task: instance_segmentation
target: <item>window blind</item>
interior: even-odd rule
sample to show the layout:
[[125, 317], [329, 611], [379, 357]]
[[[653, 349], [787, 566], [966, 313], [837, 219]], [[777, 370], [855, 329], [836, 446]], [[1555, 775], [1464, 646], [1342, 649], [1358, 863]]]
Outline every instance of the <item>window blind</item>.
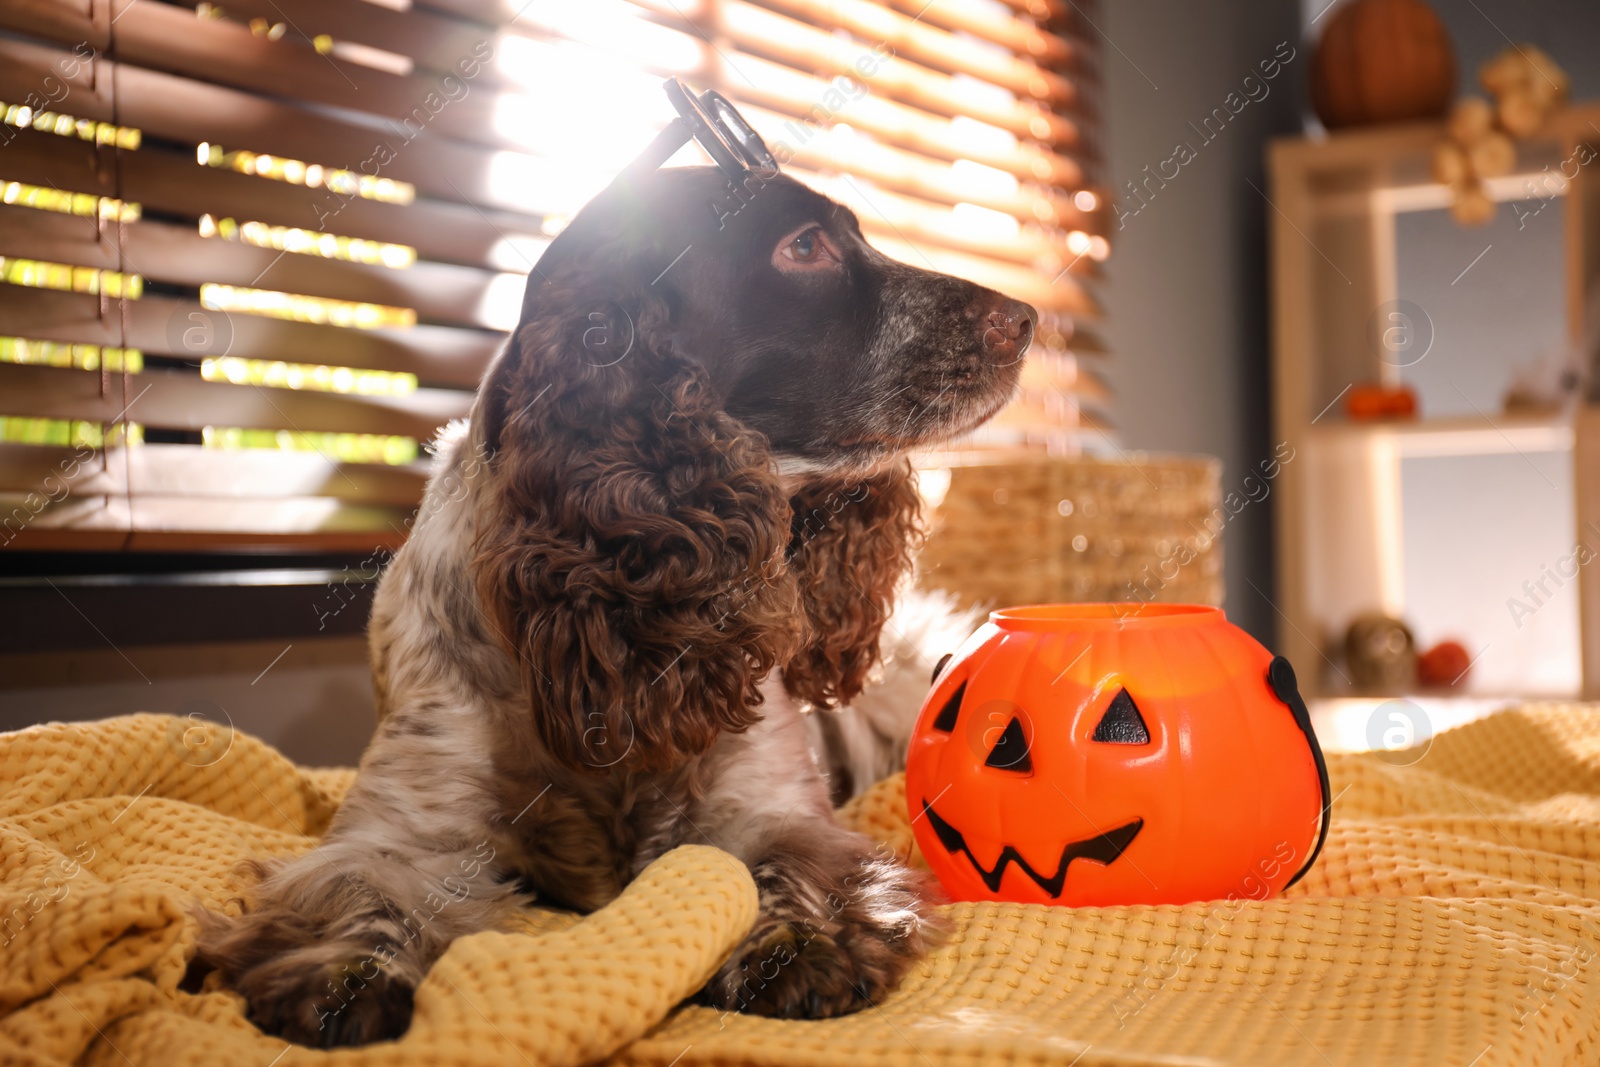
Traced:
[[[0, 546], [64, 549], [374, 548], [399, 544], [426, 477], [419, 448], [444, 421], [464, 415], [483, 369], [515, 321], [525, 277], [549, 240], [673, 116], [658, 84], [668, 74], [727, 94], [761, 132], [790, 173], [853, 207], [873, 244], [895, 258], [970, 278], [1033, 302], [1044, 317], [1017, 402], [955, 450], [1066, 448], [1106, 410], [1094, 283], [1109, 249], [1099, 171], [1097, 51], [1090, 4], [1068, 0], [247, 0], [187, 5], [149, 0], [4, 0], [0, 27]], [[673, 163], [699, 162], [692, 144]]]

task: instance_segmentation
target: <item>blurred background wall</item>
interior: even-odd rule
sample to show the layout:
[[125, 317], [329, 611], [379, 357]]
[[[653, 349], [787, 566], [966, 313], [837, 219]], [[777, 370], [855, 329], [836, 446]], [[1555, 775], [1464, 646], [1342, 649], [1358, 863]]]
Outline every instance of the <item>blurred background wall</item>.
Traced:
[[[1144, 182], [1182, 141], [1197, 152], [1169, 183], [1148, 185], [1147, 201], [1115, 231], [1106, 292], [1118, 398], [1116, 412], [1123, 448], [1211, 453], [1224, 460], [1223, 493], [1237, 489], [1245, 472], [1271, 454], [1268, 427], [1264, 147], [1266, 138], [1299, 130], [1310, 54], [1301, 41], [1301, 11], [1288, 0], [1241, 0], [1223, 5], [1174, 3], [1169, 0], [1118, 0], [1106, 6], [1104, 53], [1109, 143], [1108, 185], [1128, 205], [1127, 182]], [[1272, 590], [1270, 497], [1241, 511], [1222, 535], [1228, 616], [1263, 641], [1272, 641], [1275, 612], [1262, 594]], [[1274, 54], [1284, 42], [1295, 52], [1258, 101], [1252, 101], [1208, 143], [1193, 128]]]

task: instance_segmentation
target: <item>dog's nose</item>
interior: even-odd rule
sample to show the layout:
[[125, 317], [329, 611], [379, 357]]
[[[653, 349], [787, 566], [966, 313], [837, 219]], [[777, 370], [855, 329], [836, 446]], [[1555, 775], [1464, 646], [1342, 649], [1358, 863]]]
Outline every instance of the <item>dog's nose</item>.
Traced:
[[1028, 304], [1007, 298], [1003, 298], [979, 320], [982, 343], [985, 349], [998, 356], [1015, 359], [1025, 352], [1031, 342], [1038, 316], [1036, 310]]

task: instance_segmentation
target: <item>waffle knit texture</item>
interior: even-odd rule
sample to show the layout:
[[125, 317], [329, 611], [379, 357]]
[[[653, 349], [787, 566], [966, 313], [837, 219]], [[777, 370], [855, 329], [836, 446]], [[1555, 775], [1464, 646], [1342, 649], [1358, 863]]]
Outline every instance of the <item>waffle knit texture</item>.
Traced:
[[[1600, 706], [1546, 705], [1509, 710], [1437, 737], [1428, 753], [1406, 767], [1369, 755], [1330, 758], [1336, 810], [1327, 847], [1315, 869], [1282, 899], [1152, 907], [1070, 909], [984, 903], [948, 906], [951, 935], [882, 1005], [831, 1021], [778, 1021], [681, 1006], [739, 942], [754, 921], [757, 895], [745, 867], [718, 849], [685, 845], [654, 863], [613, 903], [588, 918], [532, 909], [518, 931], [477, 934], [455, 942], [417, 990], [414, 1024], [399, 1042], [328, 1053], [288, 1046], [249, 1025], [233, 992], [179, 990], [197, 929], [188, 909], [197, 901], [221, 909], [246, 890], [240, 860], [304, 852], [323, 831], [355, 772], [298, 768], [259, 740], [185, 720], [149, 714], [0, 735], [0, 1065], [94, 1065], [479, 1064], [833, 1064], [1297, 1064], [1556, 1065], [1600, 1062]], [[897, 777], [880, 783], [841, 812], [846, 821], [911, 855], [902, 784]]]

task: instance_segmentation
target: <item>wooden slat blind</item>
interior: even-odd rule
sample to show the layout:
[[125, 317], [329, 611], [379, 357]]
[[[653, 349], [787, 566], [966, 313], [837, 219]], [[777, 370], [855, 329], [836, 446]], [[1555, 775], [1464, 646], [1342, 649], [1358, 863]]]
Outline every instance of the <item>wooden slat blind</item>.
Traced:
[[526, 274], [552, 236], [672, 116], [658, 83], [670, 74], [733, 98], [794, 175], [855, 208], [869, 239], [893, 257], [969, 277], [1032, 301], [1045, 316], [1019, 401], [960, 448], [1070, 447], [1081, 430], [1100, 425], [1111, 398], [1098, 366], [1096, 275], [1108, 251], [1106, 201], [1099, 188], [1098, 46], [1085, 5], [1049, 0], [573, 0], [5, 0], [0, 22], [0, 546], [115, 549], [296, 547], [346, 550], [399, 543], [425, 476], [416, 450], [444, 421], [464, 415], [480, 374], [514, 322]]

